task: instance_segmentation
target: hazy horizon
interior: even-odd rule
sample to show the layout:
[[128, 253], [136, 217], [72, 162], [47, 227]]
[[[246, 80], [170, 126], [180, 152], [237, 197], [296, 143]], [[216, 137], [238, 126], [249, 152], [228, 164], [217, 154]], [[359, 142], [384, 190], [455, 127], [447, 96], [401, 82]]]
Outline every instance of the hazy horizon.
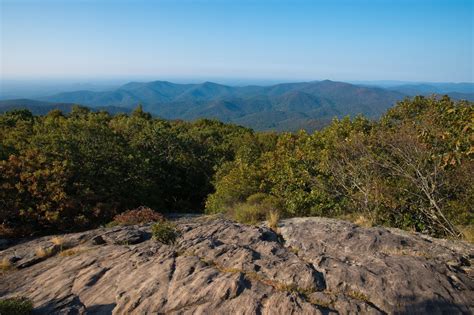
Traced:
[[473, 2], [464, 0], [408, 1], [365, 1], [268, 1], [264, 2], [204, 0], [200, 1], [127, 1], [47, 0], [43, 1], [23, 0], [1, 0], [1, 80], [70, 80], [85, 83], [93, 81], [150, 81], [155, 80], [182, 81], [210, 81], [228, 84], [233, 81], [250, 82], [287, 82], [321, 80], [327, 79], [346, 82], [392, 80], [407, 82], [473, 82], [473, 40], [472, 36]]

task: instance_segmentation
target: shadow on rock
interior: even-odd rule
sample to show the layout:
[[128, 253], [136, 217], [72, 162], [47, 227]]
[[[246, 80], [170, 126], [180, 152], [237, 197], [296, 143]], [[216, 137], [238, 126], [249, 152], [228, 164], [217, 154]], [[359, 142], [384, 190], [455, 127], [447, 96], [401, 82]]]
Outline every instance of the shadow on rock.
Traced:
[[71, 294], [59, 299], [54, 299], [38, 307], [33, 310], [33, 314], [49, 314], [47, 315], [54, 314], [69, 314], [67, 315], [84, 314], [86, 310], [84, 305], [79, 298], [75, 295]]
[[94, 315], [107, 315], [112, 314], [112, 312], [116, 305], [116, 303], [113, 303], [109, 304], [100, 304], [87, 307], [87, 314], [89, 315], [93, 314]]
[[453, 303], [442, 299], [432, 299], [415, 302], [409, 302], [412, 301], [416, 301], [416, 297], [406, 297], [401, 299], [401, 301], [405, 300], [404, 306], [394, 311], [394, 314], [459, 314], [472, 314], [473, 310], [466, 305]]

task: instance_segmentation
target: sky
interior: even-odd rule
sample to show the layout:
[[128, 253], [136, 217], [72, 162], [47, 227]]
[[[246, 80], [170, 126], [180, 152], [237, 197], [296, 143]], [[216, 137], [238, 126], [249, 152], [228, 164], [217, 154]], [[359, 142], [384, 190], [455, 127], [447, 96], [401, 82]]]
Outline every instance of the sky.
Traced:
[[2, 80], [63, 79], [91, 78], [196, 79], [234, 78], [256, 80], [384, 80], [439, 82], [473, 82], [474, 44], [473, 34], [474, 0], [333, 0], [329, 1], [275, 0], [248, 1], [228, 0], [168, 0], [0, 0], [0, 67]]

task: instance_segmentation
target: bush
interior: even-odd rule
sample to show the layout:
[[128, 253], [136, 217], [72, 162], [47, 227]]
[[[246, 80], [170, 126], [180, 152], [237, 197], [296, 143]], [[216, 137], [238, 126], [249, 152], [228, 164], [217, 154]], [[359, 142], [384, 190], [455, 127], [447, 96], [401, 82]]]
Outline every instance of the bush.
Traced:
[[28, 299], [24, 297], [14, 297], [0, 300], [0, 315], [22, 315], [31, 314], [33, 307], [33, 303]]
[[171, 244], [175, 243], [176, 239], [179, 235], [179, 234], [174, 224], [165, 221], [159, 222], [158, 222], [152, 225], [152, 237], [162, 243], [170, 245]]
[[164, 217], [160, 214], [147, 207], [142, 206], [136, 209], [127, 211], [121, 214], [115, 216], [112, 223], [119, 225], [131, 225], [142, 224], [146, 223], [163, 221]]
[[239, 222], [256, 223], [265, 219], [273, 205], [268, 205], [267, 195], [256, 192], [264, 192], [284, 201], [284, 206], [276, 207], [284, 217], [297, 216], [323, 216], [336, 217], [348, 215], [363, 225], [383, 225], [418, 231], [439, 237], [461, 237], [462, 233], [456, 226], [471, 226], [474, 222], [472, 207], [474, 200], [474, 156], [472, 147], [474, 106], [467, 101], [452, 102], [448, 97], [436, 98], [415, 97], [399, 103], [377, 122], [362, 117], [335, 119], [328, 127], [311, 135], [304, 132], [279, 134], [275, 145], [263, 150], [247, 150], [249, 154], [237, 154], [234, 161], [221, 165], [214, 178], [215, 192], [208, 197], [206, 207], [208, 213], [227, 212]]

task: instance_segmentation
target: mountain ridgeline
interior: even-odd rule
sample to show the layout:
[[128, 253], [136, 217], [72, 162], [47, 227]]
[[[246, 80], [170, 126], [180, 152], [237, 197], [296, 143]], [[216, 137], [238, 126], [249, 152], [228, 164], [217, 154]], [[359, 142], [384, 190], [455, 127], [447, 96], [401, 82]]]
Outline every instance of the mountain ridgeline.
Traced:
[[86, 91], [68, 92], [42, 98], [42, 101], [58, 103], [74, 103], [91, 107], [112, 106], [131, 109], [141, 104], [146, 111], [163, 118], [191, 120], [199, 118], [215, 118], [225, 122], [231, 122], [251, 127], [257, 130], [294, 130], [303, 129], [312, 130], [326, 124], [334, 117], [362, 114], [368, 117], [377, 118], [397, 101], [402, 100], [405, 96], [401, 93], [373, 87], [363, 87], [345, 83], [326, 80], [312, 82], [279, 84], [271, 86], [254, 86], [234, 87], [208, 82], [200, 84], [179, 84], [163, 81], [157, 81], [145, 83], [132, 82], [124, 85], [113, 91], [96, 92]]
[[210, 82], [198, 84], [178, 84], [165, 81], [141, 82], [131, 82], [111, 91], [82, 91], [66, 92], [44, 97], [40, 97], [35, 100], [16, 100], [0, 101], [0, 111], [4, 112], [15, 108], [27, 108], [35, 114], [43, 114], [52, 109], [60, 109], [64, 112], [70, 112], [72, 104], [79, 104], [97, 110], [106, 110], [111, 113], [128, 113], [140, 103], [146, 111], [156, 116], [168, 119], [194, 120], [200, 118], [209, 118], [234, 123], [259, 130], [294, 131], [301, 129], [312, 131], [327, 125], [334, 117], [355, 116], [361, 114], [369, 118], [379, 118], [387, 109], [408, 96], [438, 94], [448, 94], [454, 99], [474, 100], [472, 83], [435, 85], [418, 84], [386, 88], [356, 85], [347, 83], [325, 80], [319, 81], [292, 83], [285, 83], [269, 86], [228, 86]]
[[64, 93], [44, 98], [45, 101], [79, 103], [91, 107], [109, 105], [132, 108], [141, 103], [145, 110], [163, 118], [191, 120], [202, 117], [218, 119], [225, 122], [231, 122], [251, 127], [257, 130], [285, 130], [312, 129], [316, 126], [325, 124], [334, 117], [362, 114], [375, 118], [380, 116], [385, 110], [404, 97], [399, 92], [370, 87], [361, 87], [345, 83], [326, 81], [299, 83], [289, 83], [263, 87], [259, 86], [232, 87], [209, 82], [198, 84], [178, 84], [162, 81], [144, 83], [130, 82], [113, 91], [105, 92], [89, 92], [85, 91]]

